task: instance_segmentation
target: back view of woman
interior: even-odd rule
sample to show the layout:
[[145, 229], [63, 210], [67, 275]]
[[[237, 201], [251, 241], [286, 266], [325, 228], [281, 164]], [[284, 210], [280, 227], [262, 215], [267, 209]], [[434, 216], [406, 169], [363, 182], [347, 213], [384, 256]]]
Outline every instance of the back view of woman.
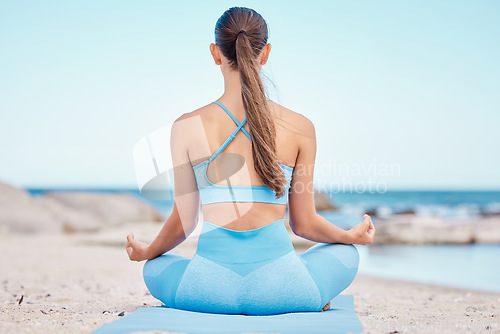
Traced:
[[[351, 284], [357, 272], [359, 257], [354, 244], [368, 244], [372, 242], [375, 230], [369, 216], [365, 214], [365, 220], [348, 231], [336, 227], [315, 212], [312, 184], [316, 145], [314, 126], [307, 118], [268, 99], [260, 78], [261, 66], [267, 62], [271, 49], [266, 22], [256, 11], [247, 8], [233, 7], [226, 11], [217, 22], [215, 30], [215, 43], [209, 46], [216, 65], [220, 65], [224, 80], [224, 94], [216, 101], [178, 118], [172, 127], [171, 148], [174, 167], [175, 189], [174, 209], [156, 239], [148, 245], [134, 239], [133, 234], [127, 237], [127, 252], [132, 261], [148, 260], [144, 267], [144, 280], [152, 295], [169, 307], [199, 312], [264, 315], [304, 311], [320, 311], [328, 309], [331, 300]], [[203, 224], [196, 252], [192, 259], [168, 252], [182, 242], [196, 228], [200, 203], [202, 207]], [[294, 234], [319, 243], [300, 255], [295, 252], [283, 221], [287, 200], [289, 204], [289, 222]]]

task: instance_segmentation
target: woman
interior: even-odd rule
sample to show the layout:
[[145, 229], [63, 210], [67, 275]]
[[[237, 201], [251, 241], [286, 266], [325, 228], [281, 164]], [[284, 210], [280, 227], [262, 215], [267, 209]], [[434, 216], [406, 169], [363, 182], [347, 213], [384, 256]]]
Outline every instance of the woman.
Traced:
[[[209, 46], [216, 65], [220, 65], [225, 85], [224, 93], [217, 101], [178, 118], [172, 127], [171, 148], [174, 166], [175, 192], [174, 208], [156, 239], [149, 245], [136, 240], [133, 235], [127, 236], [127, 252], [132, 261], [146, 260], [143, 273], [145, 282], [152, 295], [168, 307], [201, 312], [234, 314], [265, 315], [304, 311], [323, 311], [329, 309], [331, 300], [351, 284], [357, 272], [359, 258], [356, 248], [351, 244], [371, 244], [375, 231], [370, 217], [366, 214], [364, 221], [347, 231], [333, 225], [315, 212], [312, 185], [316, 146], [314, 126], [307, 118], [267, 99], [260, 77], [260, 70], [267, 60], [271, 51], [266, 22], [258, 13], [248, 8], [234, 7], [226, 11], [217, 22], [215, 30], [215, 44]], [[196, 253], [191, 259], [167, 252], [183, 241], [196, 228], [200, 202], [202, 206], [203, 224]], [[295, 252], [283, 220], [288, 196], [289, 203], [289, 220], [292, 231], [297, 235], [319, 243], [300, 255]]]

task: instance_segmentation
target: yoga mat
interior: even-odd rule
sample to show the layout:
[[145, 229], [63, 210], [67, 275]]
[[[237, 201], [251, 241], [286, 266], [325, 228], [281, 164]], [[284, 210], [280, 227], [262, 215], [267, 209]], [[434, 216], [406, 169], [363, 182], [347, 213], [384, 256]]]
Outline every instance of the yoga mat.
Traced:
[[295, 334], [313, 333], [317, 334], [324, 333], [363, 333], [363, 328], [354, 310], [354, 297], [350, 295], [339, 295], [331, 300], [331, 307], [328, 311], [318, 312], [300, 312], [261, 316], [255, 316], [220, 314], [202, 313], [175, 309], [162, 306], [145, 308], [140, 308], [128, 315], [109, 324], [105, 324], [93, 332], [94, 334], [127, 333], [138, 331], [170, 331], [182, 333], [197, 334], [215, 333], [220, 334], [252, 333]]

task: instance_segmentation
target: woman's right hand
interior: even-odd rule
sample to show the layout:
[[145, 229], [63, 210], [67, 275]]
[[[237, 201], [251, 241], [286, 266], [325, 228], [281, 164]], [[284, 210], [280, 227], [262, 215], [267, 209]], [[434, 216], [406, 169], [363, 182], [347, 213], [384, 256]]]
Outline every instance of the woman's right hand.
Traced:
[[373, 224], [369, 215], [365, 214], [364, 217], [364, 221], [350, 229], [348, 233], [349, 233], [352, 244], [358, 244], [363, 245], [372, 244], [375, 233], [375, 228]]
[[148, 255], [149, 245], [134, 239], [134, 235], [130, 233], [127, 237], [127, 241], [126, 250], [130, 260], [135, 261], [141, 261], [146, 260], [148, 259]]

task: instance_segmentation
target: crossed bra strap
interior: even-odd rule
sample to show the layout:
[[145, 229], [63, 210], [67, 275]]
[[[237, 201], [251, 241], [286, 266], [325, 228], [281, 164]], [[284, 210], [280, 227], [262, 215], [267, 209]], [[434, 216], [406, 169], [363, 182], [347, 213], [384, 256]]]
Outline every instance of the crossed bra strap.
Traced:
[[241, 130], [246, 122], [246, 118], [243, 122], [241, 122], [237, 128], [225, 141], [217, 150], [209, 159], [209, 163], [210, 162], [215, 159], [236, 136], [237, 132]]
[[[209, 162], [213, 161], [227, 146], [235, 137], [237, 133], [241, 130], [248, 138], [251, 142], [251, 137], [250, 135], [245, 128], [243, 128], [247, 120], [246, 117], [240, 124], [238, 121], [226, 107], [221, 103], [217, 101], [212, 102], [218, 105], [227, 113], [237, 126], [236, 130], [228, 137], [225, 141], [209, 159]], [[270, 99], [266, 99], [266, 101], [270, 101]]]
[[[230, 117], [235, 123], [238, 127], [240, 124], [237, 120], [232, 114], [224, 105], [217, 101], [212, 102], [215, 103], [221, 107]], [[249, 134], [246, 130], [247, 129], [241, 128], [242, 132], [251, 140], [251, 138]], [[246, 118], [245, 120], [242, 122], [246, 122]]]
[[[202, 204], [207, 204], [227, 202], [256, 202], [280, 204], [286, 204], [287, 200], [286, 194], [276, 199], [276, 193], [271, 189], [266, 186], [225, 186], [214, 184], [207, 178], [207, 170], [208, 164], [214, 160], [229, 144], [233, 140], [240, 130], [251, 140], [249, 133], [243, 127], [247, 121], [246, 117], [241, 123], [228, 111], [227, 107], [216, 101], [214, 103], [218, 104], [227, 113], [237, 126], [231, 134], [209, 158], [193, 167], [198, 187], [200, 191], [201, 200]], [[293, 168], [280, 164], [280, 166], [288, 182], [287, 189], [290, 185]]]
[[215, 159], [227, 146], [235, 137], [237, 133], [241, 130], [249, 139], [251, 142], [251, 138], [248, 132], [243, 127], [247, 121], [246, 117], [240, 124], [238, 121], [226, 107], [221, 103], [217, 101], [212, 102], [218, 105], [227, 113], [237, 126], [237, 127], [233, 132], [216, 151], [209, 159], [209, 163]]

